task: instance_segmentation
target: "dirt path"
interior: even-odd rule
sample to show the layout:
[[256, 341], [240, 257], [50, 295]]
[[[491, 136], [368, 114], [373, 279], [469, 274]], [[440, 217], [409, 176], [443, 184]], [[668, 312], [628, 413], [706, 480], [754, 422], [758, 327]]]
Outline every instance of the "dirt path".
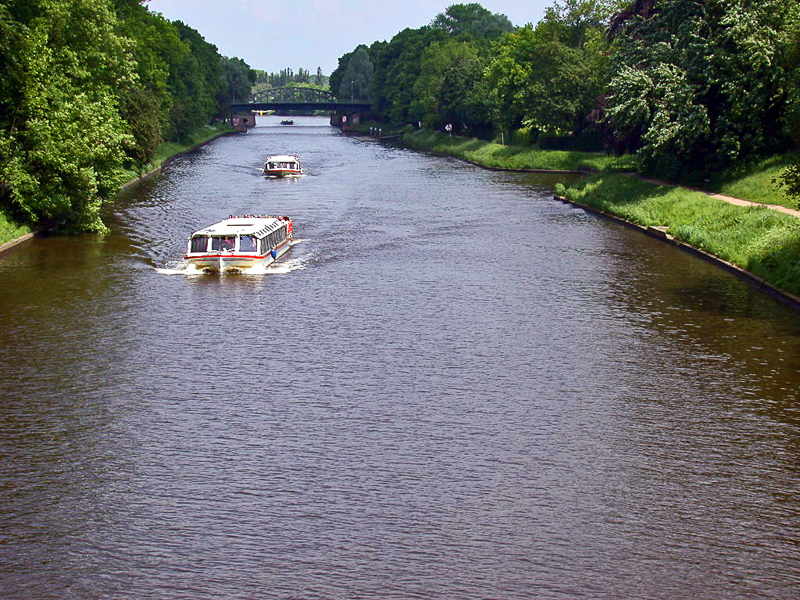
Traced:
[[[768, 204], [754, 202], [740, 199], [696, 188], [687, 187], [686, 189], [701, 193], [713, 198], [719, 199], [738, 206], [759, 206], [768, 208], [800, 218], [800, 210], [791, 209], [780, 205]], [[682, 187], [675, 184], [665, 181], [648, 178], [632, 172], [623, 174], [627, 176], [633, 177], [652, 184], [665, 186], [678, 187]]]

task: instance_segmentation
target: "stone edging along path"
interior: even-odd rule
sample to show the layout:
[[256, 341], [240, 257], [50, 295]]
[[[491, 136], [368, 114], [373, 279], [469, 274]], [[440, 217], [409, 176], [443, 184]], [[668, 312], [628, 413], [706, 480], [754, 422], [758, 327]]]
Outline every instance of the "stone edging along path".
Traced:
[[0, 255], [10, 250], [20, 244], [33, 238], [44, 230], [38, 230], [33, 232], [26, 234], [14, 239], [0, 245]]
[[[800, 311], [800, 297], [784, 291], [776, 287], [762, 278], [736, 265], [684, 242], [677, 240], [666, 232], [666, 228], [658, 227], [644, 227], [626, 220], [620, 217], [554, 194], [555, 199], [571, 204], [597, 215], [638, 230], [646, 234], [664, 241], [705, 260], [711, 262], [753, 285], [759, 290], [784, 302], [796, 310]], [[791, 209], [778, 205], [758, 203], [744, 200], [695, 188], [686, 188], [738, 206], [755, 207], [759, 206], [782, 212], [800, 218], [800, 211]], [[511, 169], [496, 167], [491, 167], [466, 159], [444, 154], [488, 170], [523, 172], [544, 172], [584, 174], [591, 174], [587, 171], [554, 171], [534, 169]], [[670, 182], [647, 178], [635, 172], [628, 172], [621, 175], [634, 177], [651, 184], [675, 187], [680, 187]]]

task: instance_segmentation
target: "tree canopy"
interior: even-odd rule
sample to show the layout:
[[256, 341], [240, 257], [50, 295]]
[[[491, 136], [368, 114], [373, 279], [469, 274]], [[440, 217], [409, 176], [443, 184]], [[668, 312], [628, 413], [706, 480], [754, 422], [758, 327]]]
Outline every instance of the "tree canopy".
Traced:
[[150, 162], [162, 141], [187, 141], [193, 132], [224, 113], [232, 93], [245, 93], [253, 79], [251, 70], [242, 60], [225, 58], [195, 30], [180, 22], [171, 22], [149, 11], [140, 0], [0, 0], [0, 63], [4, 72], [0, 82], [0, 202], [9, 210], [33, 222], [48, 219], [70, 222], [77, 230], [104, 231], [99, 215], [102, 203], [115, 194], [125, 177], [124, 167], [140, 169]]
[[[331, 79], [333, 90], [343, 96], [348, 90], [343, 76], [356, 52], [367, 56], [374, 67], [370, 93], [376, 118], [397, 124], [423, 123], [437, 129], [450, 122], [456, 131], [486, 137], [522, 130], [533, 140], [556, 136], [567, 143], [590, 139], [597, 150], [604, 139], [607, 151], [638, 153], [643, 171], [674, 179], [695, 180], [715, 171], [764, 154], [785, 151], [800, 144], [800, 3], [772, 0], [555, 0], [538, 23], [515, 28], [504, 15], [494, 14], [476, 3], [450, 5], [426, 26], [399, 31], [390, 41], [360, 47], [342, 57]], [[800, 165], [786, 186], [800, 197]]]

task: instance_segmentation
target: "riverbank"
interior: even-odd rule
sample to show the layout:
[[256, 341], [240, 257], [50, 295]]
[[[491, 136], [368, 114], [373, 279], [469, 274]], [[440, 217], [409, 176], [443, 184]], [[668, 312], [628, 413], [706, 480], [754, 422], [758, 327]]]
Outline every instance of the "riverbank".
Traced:
[[[741, 206], [701, 191], [653, 182], [620, 174], [605, 173], [595, 175], [567, 186], [562, 184], [557, 185], [557, 195], [572, 203], [604, 213], [649, 230], [667, 239], [672, 239], [744, 271], [751, 275], [756, 283], [761, 280], [792, 296], [800, 296], [800, 218], [762, 205]], [[799, 304], [798, 299], [788, 298]]]
[[420, 130], [403, 135], [402, 141], [405, 146], [415, 149], [433, 152], [455, 157], [486, 168], [507, 170], [528, 171], [596, 172], [604, 170], [617, 171], [629, 171], [635, 168], [635, 160], [632, 156], [615, 157], [602, 153], [544, 150], [529, 146], [512, 146], [470, 138], [451, 136], [427, 130]]
[[[431, 132], [417, 132], [403, 136], [403, 140], [409, 147], [453, 156], [487, 168], [527, 171], [536, 170], [594, 172], [591, 176], [569, 185], [559, 184], [556, 192], [558, 197], [582, 207], [619, 219], [710, 259], [746, 278], [764, 290], [800, 308], [800, 221], [796, 211], [785, 209], [791, 202], [770, 183], [782, 161], [773, 159], [765, 161], [763, 173], [755, 169], [739, 177], [723, 176], [710, 184], [708, 192], [645, 179], [623, 171], [633, 165], [632, 158], [618, 160], [602, 155], [587, 156], [583, 153], [542, 151], [533, 148], [507, 147], [477, 140], [454, 138]], [[748, 199], [722, 197], [713, 193], [720, 190], [747, 192]], [[759, 201], [785, 207], [762, 205]]]
[[197, 132], [187, 144], [181, 144], [170, 142], [165, 143], [160, 146], [152, 163], [148, 164], [140, 175], [137, 171], [127, 171], [129, 180], [121, 187], [124, 189], [134, 184], [138, 181], [159, 172], [168, 163], [222, 136], [236, 133], [238, 131], [226, 125], [213, 126], [209, 125]]
[[[158, 172], [171, 161], [200, 147], [219, 137], [237, 132], [236, 130], [227, 126], [209, 126], [197, 132], [187, 144], [179, 144], [172, 142], [162, 144], [157, 152], [153, 162], [147, 165], [141, 174], [135, 171], [126, 171], [129, 180], [121, 187], [124, 189], [140, 180]], [[0, 254], [29, 239], [44, 228], [40, 224], [27, 224], [16, 221], [8, 212], [0, 208]]]

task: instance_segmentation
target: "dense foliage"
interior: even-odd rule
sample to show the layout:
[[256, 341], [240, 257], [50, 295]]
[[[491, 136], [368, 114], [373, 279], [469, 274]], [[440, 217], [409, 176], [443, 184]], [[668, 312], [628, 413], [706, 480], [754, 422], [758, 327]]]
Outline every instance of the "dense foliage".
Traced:
[[796, 4], [777, 0], [662, 0], [655, 3], [649, 17], [633, 15], [615, 32], [616, 48], [607, 111], [618, 137], [640, 140], [644, 169], [674, 179], [703, 167], [701, 171], [722, 169], [742, 158], [786, 149], [786, 128], [787, 90], [791, 76], [786, 64], [791, 19], [796, 17]]
[[187, 141], [194, 131], [223, 115], [232, 95], [248, 94], [255, 75], [241, 59], [223, 57], [198, 32], [180, 22], [171, 22], [149, 11], [141, 0], [0, 0], [0, 206], [33, 223], [50, 218], [64, 221], [83, 231], [103, 231], [98, 212], [104, 200], [114, 195], [125, 177], [123, 168], [143, 169], [163, 141]]
[[[452, 5], [425, 27], [400, 31], [390, 41], [361, 46], [340, 58], [337, 70], [331, 76], [331, 91], [347, 97], [355, 60], [372, 68], [369, 93], [376, 119], [396, 125], [419, 125], [438, 130], [451, 123], [453, 132], [490, 139], [504, 136], [552, 148], [636, 152], [642, 171], [682, 181], [701, 181], [724, 169], [797, 147], [800, 135], [800, 3], [773, 0], [556, 0], [539, 23], [514, 28], [505, 16], [494, 14], [475, 3]], [[800, 197], [800, 165], [793, 167], [782, 180], [787, 189]]]

